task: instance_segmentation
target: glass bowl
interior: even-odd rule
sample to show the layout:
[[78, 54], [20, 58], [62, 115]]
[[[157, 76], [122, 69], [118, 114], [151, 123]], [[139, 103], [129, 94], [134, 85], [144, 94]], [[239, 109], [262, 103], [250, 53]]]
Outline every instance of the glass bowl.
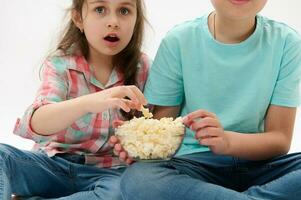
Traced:
[[159, 120], [142, 117], [138, 118], [135, 118], [129, 121], [127, 121], [116, 129], [115, 134], [118, 138], [123, 148], [127, 151], [128, 155], [136, 161], [145, 161], [164, 160], [168, 160], [172, 158], [178, 151], [182, 143], [185, 133], [185, 127], [181, 120], [183, 118], [179, 117], [174, 120], [171, 118], [163, 118]]

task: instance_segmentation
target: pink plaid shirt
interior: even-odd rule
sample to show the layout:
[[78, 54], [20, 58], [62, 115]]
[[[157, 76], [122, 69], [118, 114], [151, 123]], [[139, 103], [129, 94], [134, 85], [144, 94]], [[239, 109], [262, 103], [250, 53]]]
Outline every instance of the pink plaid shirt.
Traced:
[[[118, 109], [110, 109], [100, 113], [95, 114], [89, 113], [76, 121], [68, 128], [50, 136], [43, 136], [36, 133], [32, 130], [30, 124], [32, 115], [35, 110], [44, 105], [71, 99], [84, 95], [104, 90], [113, 87], [123, 85], [123, 75], [116, 70], [113, 71], [109, 80], [105, 86], [100, 83], [95, 77], [93, 70], [82, 55], [76, 55], [72, 56], [54, 56], [45, 61], [43, 74], [42, 85], [38, 91], [37, 96], [34, 102], [26, 111], [22, 119], [18, 119], [15, 126], [14, 134], [36, 141], [33, 150], [44, 150], [50, 157], [58, 153], [71, 153], [84, 155], [86, 164], [106, 168], [123, 166], [124, 164], [113, 153], [112, 149], [108, 144], [109, 137], [115, 132], [112, 126], [113, 120], [122, 119], [121, 114]], [[148, 74], [150, 61], [144, 53], [138, 66], [137, 86], [143, 91]]]

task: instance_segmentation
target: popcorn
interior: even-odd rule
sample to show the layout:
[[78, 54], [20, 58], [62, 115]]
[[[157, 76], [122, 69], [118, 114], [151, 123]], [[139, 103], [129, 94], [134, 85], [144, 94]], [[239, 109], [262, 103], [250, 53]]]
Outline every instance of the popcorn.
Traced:
[[172, 156], [178, 148], [183, 138], [185, 128], [182, 122], [182, 118], [180, 116], [174, 120], [171, 118], [152, 119], [152, 114], [147, 110], [149, 109], [140, 109], [145, 117], [135, 118], [131, 120], [126, 122], [122, 125], [118, 127], [115, 134], [117, 135], [124, 149], [128, 152], [129, 156], [134, 158], [145, 159], [165, 159]]
[[144, 117], [147, 118], [152, 118], [153, 116], [153, 115], [151, 112], [150, 113], [148, 108], [144, 108], [142, 105], [141, 110], [141, 111]]

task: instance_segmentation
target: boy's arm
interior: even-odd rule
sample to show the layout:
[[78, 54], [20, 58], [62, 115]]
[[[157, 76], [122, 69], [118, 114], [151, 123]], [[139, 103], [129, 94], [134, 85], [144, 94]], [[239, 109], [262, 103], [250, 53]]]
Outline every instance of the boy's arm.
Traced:
[[184, 117], [183, 121], [185, 125], [195, 132], [195, 136], [201, 145], [204, 145], [209, 147], [211, 151], [217, 154], [228, 155], [242, 158], [250, 160], [262, 160], [271, 158], [280, 155], [286, 154], [289, 150], [291, 142], [296, 112], [296, 108], [290, 107], [283, 107], [274, 105], [270, 105], [265, 120], [265, 130], [261, 133], [241, 133], [224, 130], [219, 120], [215, 114], [204, 110], [198, 110], [191, 113]]
[[229, 139], [229, 150], [226, 154], [252, 160], [258, 160], [267, 159], [279, 155], [285, 154], [289, 151], [291, 143], [296, 113], [296, 108], [284, 107], [274, 105], [270, 105], [266, 116], [265, 125], [265, 129], [264, 133], [254, 134], [236, 133], [228, 131], [225, 131], [225, 133]]
[[171, 117], [176, 118], [178, 115], [180, 111], [180, 106], [154, 106], [153, 114], [155, 119], [160, 119], [164, 117]]

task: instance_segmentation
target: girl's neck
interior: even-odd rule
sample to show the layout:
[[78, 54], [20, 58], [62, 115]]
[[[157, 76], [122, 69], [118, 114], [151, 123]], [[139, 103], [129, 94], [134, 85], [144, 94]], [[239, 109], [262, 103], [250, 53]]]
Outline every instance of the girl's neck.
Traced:
[[95, 69], [96, 68], [100, 68], [113, 69], [112, 58], [114, 57], [112, 56], [101, 54], [95, 51], [94, 49], [90, 48], [88, 59], [89, 64], [93, 65]]
[[88, 62], [93, 68], [95, 78], [103, 85], [106, 85], [109, 80], [111, 74], [113, 69], [112, 58], [112, 56], [110, 56], [98, 53], [91, 49], [90, 49], [88, 58]]
[[209, 19], [209, 27], [210, 31], [217, 41], [224, 43], [229, 44], [239, 43], [247, 39], [254, 31], [256, 27], [256, 18], [249, 18], [237, 20], [233, 19], [229, 19], [224, 17], [222, 17], [215, 12], [214, 12], [210, 14]]

